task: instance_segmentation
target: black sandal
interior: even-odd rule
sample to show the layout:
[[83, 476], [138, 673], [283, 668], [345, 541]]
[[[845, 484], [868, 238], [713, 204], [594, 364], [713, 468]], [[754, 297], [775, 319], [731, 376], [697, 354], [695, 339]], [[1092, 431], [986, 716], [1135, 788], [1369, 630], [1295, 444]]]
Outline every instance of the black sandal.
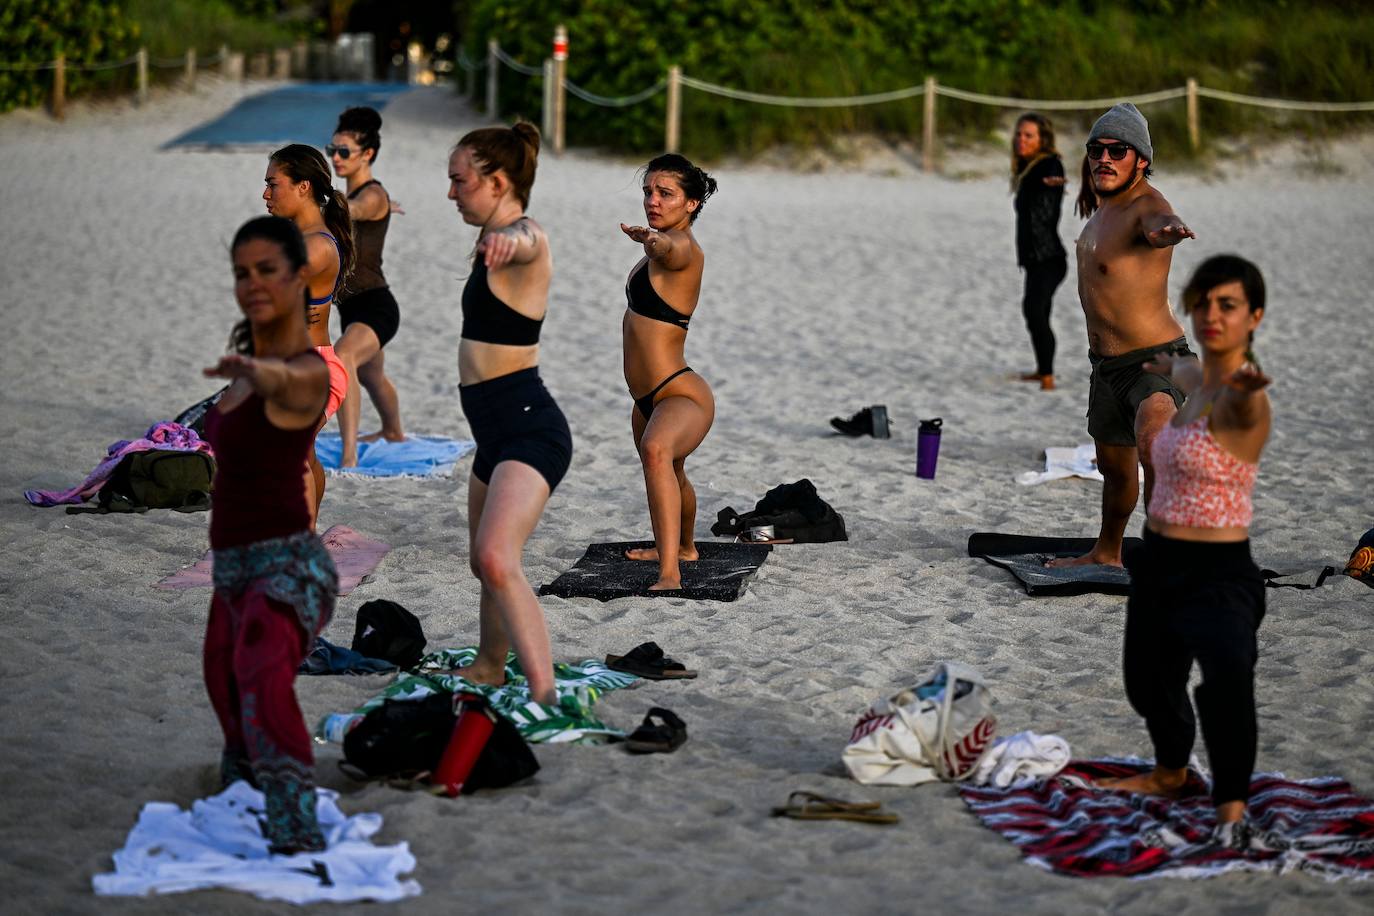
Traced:
[[610, 669], [636, 675], [651, 680], [688, 679], [697, 677], [697, 672], [686, 669], [682, 663], [666, 656], [661, 648], [654, 642], [650, 641], [639, 645], [623, 656], [606, 655], [605, 663]]
[[625, 739], [626, 749], [632, 753], [669, 753], [680, 747], [687, 739], [686, 724], [672, 711], [658, 707], [652, 707], [646, 714], [641, 725]]

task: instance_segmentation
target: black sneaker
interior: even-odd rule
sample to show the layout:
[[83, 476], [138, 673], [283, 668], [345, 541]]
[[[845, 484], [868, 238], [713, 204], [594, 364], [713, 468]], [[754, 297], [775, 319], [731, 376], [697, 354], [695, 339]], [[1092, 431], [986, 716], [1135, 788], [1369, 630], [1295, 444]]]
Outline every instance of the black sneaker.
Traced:
[[890, 438], [890, 425], [885, 405], [874, 405], [862, 409], [847, 420], [837, 417], [831, 418], [830, 423], [833, 428], [846, 435], [853, 437], [867, 435], [877, 438]]

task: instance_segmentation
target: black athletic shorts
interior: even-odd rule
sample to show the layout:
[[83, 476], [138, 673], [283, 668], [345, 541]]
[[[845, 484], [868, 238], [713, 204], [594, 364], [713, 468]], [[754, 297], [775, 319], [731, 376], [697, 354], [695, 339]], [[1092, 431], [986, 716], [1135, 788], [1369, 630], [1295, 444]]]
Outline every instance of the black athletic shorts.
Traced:
[[338, 301], [341, 324], [344, 331], [353, 323], [360, 322], [372, 329], [383, 348], [395, 335], [399, 326], [399, 308], [388, 287], [383, 286], [362, 291]]
[[460, 388], [460, 400], [477, 446], [472, 472], [481, 483], [488, 483], [497, 464], [512, 460], [530, 465], [544, 477], [552, 493], [569, 468], [572, 455], [572, 439], [566, 419], [540, 378], [537, 367], [533, 367]]
[[1091, 368], [1088, 412], [1088, 430], [1095, 442], [1106, 445], [1136, 446], [1135, 419], [1140, 404], [1157, 391], [1169, 394], [1178, 408], [1184, 401], [1184, 393], [1166, 376], [1146, 372], [1140, 367], [1160, 353], [1168, 352], [1178, 356], [1194, 356], [1185, 339], [1181, 337], [1173, 341], [1109, 357], [1103, 357], [1089, 351]]

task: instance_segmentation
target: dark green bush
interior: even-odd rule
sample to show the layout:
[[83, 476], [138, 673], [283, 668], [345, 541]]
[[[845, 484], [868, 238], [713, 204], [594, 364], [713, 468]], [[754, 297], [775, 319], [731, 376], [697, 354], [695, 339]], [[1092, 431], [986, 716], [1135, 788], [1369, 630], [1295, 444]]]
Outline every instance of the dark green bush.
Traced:
[[[1067, 0], [1055, 4], [1030, 0], [934, 0], [899, 4], [883, 0], [662, 0], [473, 0], [460, 6], [465, 53], [473, 60], [484, 60], [486, 39], [494, 36], [508, 54], [532, 66], [548, 57], [555, 24], [567, 25], [571, 42], [568, 77], [583, 88], [605, 96], [626, 96], [660, 81], [672, 63], [697, 80], [776, 95], [831, 96], [872, 93], [918, 84], [930, 73], [948, 86], [1019, 98], [1089, 98], [1141, 93], [1182, 85], [1190, 75], [1211, 88], [1305, 100], [1374, 100], [1374, 20], [1353, 0], [1297, 3], [1286, 0]], [[782, 108], [728, 100], [684, 88], [682, 133], [684, 150], [707, 158], [727, 152], [751, 153], [780, 142], [823, 144], [841, 132], [870, 131], [901, 138], [920, 135], [921, 99], [842, 109]], [[569, 97], [567, 127], [569, 143], [639, 153], [656, 150], [663, 144], [664, 95], [630, 108], [609, 110]], [[1257, 109], [1203, 100], [1201, 117], [1208, 136], [1282, 127], [1315, 132], [1369, 121], [1368, 116], [1271, 114]], [[984, 135], [1012, 112], [943, 98], [939, 102], [940, 133]], [[542, 101], [542, 81], [502, 68], [500, 110], [538, 120]], [[1153, 105], [1145, 110], [1164, 148], [1180, 151], [1186, 147], [1184, 104], [1180, 101]], [[1059, 120], [1087, 122], [1097, 112], [1061, 113]]]
[[[119, 3], [108, 0], [5, 0], [0, 6], [0, 66], [19, 67], [48, 63], [64, 52], [69, 66], [66, 77], [67, 92], [73, 94], [91, 90], [132, 84], [131, 71], [120, 69], [93, 72], [74, 69], [77, 65], [109, 62], [129, 57], [137, 49], [137, 26], [123, 14]], [[41, 105], [48, 96], [52, 82], [51, 70], [20, 70], [2, 69], [0, 73], [0, 110]]]

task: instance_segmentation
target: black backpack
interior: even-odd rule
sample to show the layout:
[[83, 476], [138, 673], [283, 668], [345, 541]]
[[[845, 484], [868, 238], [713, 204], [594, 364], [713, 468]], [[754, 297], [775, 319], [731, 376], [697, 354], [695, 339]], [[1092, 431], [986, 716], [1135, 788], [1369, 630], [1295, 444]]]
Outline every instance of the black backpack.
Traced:
[[210, 508], [210, 496], [216, 467], [214, 459], [204, 452], [164, 450], [150, 450], [131, 453], [123, 457], [99, 492], [96, 507], [69, 507], [67, 512], [119, 513], [144, 512], [151, 508], [165, 508], [184, 512], [205, 511]]
[[789, 539], [796, 543], [817, 543], [847, 540], [847, 534], [842, 517], [830, 505], [820, 498], [813, 483], [808, 479], [780, 485], [768, 491], [764, 497], [756, 503], [754, 510], [741, 515], [729, 506], [719, 512], [717, 522], [711, 529], [712, 534], [718, 536], [736, 535], [756, 527], [771, 526], [773, 530], [772, 538], [782, 540]]
[[427, 641], [418, 618], [396, 602], [380, 599], [367, 602], [360, 607], [356, 619], [352, 649], [367, 657], [388, 660], [402, 669], [412, 669], [422, 658]]
[[[414, 699], [385, 701], [366, 715], [362, 721], [346, 733], [343, 744], [346, 762], [366, 779], [412, 778], [433, 772], [437, 768], [457, 721], [452, 694], [443, 691]], [[470, 695], [463, 701], [470, 714], [488, 714], [493, 720], [493, 729], [463, 785], [462, 792], [467, 795], [481, 788], [501, 788], [532, 776], [539, 770], [539, 764], [524, 738], [508, 719], [492, 712], [485, 700]]]

